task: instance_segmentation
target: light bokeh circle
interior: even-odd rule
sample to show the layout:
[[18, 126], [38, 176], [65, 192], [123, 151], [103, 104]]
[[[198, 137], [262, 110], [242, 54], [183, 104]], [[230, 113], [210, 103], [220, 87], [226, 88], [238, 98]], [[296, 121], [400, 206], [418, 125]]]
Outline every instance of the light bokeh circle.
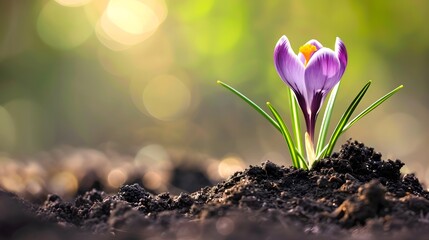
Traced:
[[167, 121], [175, 120], [182, 116], [189, 108], [191, 104], [191, 91], [181, 80], [174, 76], [170, 75], [163, 75], [153, 79], [148, 82], [143, 91], [142, 96], [143, 104], [147, 112], [153, 117], [160, 120]]
[[57, 3], [67, 7], [78, 7], [83, 6], [91, 2], [93, 0], [55, 0]]
[[77, 47], [85, 42], [90, 37], [93, 32], [93, 27], [87, 19], [85, 11], [81, 8], [70, 8], [62, 6], [55, 2], [48, 2], [43, 8], [40, 13], [37, 20], [37, 31], [42, 41], [53, 48], [65, 50]]
[[112, 50], [122, 50], [140, 43], [152, 35], [158, 28], [166, 16], [167, 10], [165, 3], [162, 1], [155, 2], [146, 0], [110, 0], [104, 11], [100, 17], [95, 27], [97, 36], [101, 43]]

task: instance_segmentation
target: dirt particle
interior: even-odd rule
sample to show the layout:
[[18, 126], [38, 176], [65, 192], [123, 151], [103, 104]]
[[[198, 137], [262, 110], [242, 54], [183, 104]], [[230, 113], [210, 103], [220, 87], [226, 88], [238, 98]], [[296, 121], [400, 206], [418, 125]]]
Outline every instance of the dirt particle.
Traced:
[[372, 218], [378, 216], [383, 216], [387, 211], [388, 204], [385, 198], [386, 189], [376, 180], [374, 180], [362, 186], [358, 190], [358, 194], [353, 196], [342, 203], [334, 212], [334, 216], [339, 219], [340, 223], [347, 227], [353, 226], [357, 224], [365, 224], [365, 222], [368, 218]]
[[119, 191], [118, 195], [123, 199], [128, 202], [136, 203], [140, 201], [140, 199], [144, 198], [145, 197], [150, 194], [147, 191], [139, 185], [137, 184], [134, 184], [130, 185], [125, 185], [120, 188]]

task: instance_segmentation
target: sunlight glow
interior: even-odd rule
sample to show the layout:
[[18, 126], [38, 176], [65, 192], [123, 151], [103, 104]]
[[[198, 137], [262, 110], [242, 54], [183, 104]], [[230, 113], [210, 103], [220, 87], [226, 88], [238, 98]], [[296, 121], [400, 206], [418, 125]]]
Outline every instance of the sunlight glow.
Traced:
[[142, 166], [146, 167], [147, 166], [156, 167], [170, 161], [170, 157], [165, 148], [160, 145], [155, 144], [151, 144], [146, 146], [145, 146], [139, 150], [135, 157], [134, 162], [137, 166]]
[[74, 48], [84, 43], [91, 35], [93, 31], [93, 28], [87, 18], [84, 10], [80, 8], [68, 8], [60, 5], [54, 2], [48, 2], [43, 8], [40, 13], [37, 20], [37, 31], [43, 42], [52, 47], [58, 49], [69, 49]]
[[152, 190], [154, 190], [158, 189], [162, 186], [164, 182], [164, 178], [163, 177], [159, 172], [153, 171], [147, 171], [149, 172], [145, 173], [142, 179], [144, 186]]
[[153, 117], [160, 120], [167, 121], [175, 120], [181, 117], [189, 108], [191, 104], [191, 94], [189, 88], [180, 80], [174, 76], [168, 75], [163, 75], [151, 80], [146, 86], [143, 92], [142, 100], [147, 112]]
[[67, 7], [77, 7], [85, 5], [91, 2], [93, 0], [55, 0], [57, 3]]
[[113, 50], [121, 50], [140, 43], [152, 35], [165, 18], [166, 12], [166, 8], [162, 1], [158, 1], [158, 7], [152, 7], [151, 1], [133, 0], [111, 0], [99, 20], [96, 26], [96, 32], [99, 39], [104, 45]]
[[124, 184], [128, 177], [126, 172], [121, 169], [114, 169], [110, 171], [107, 177], [108, 184], [112, 187], [115, 188], [117, 188]]
[[218, 172], [221, 177], [225, 179], [235, 173], [235, 172], [244, 170], [245, 166], [245, 165], [242, 159], [238, 157], [228, 157], [223, 159], [222, 159], [218, 166]]
[[146, 31], [150, 31], [156, 28], [158, 19], [154, 12], [148, 7], [144, 4], [138, 1], [122, 1], [111, 1], [106, 10], [106, 16], [113, 24], [117, 26], [121, 29], [128, 33], [136, 35], [144, 33]]
[[72, 173], [68, 171], [63, 171], [54, 175], [50, 182], [49, 186], [51, 191], [56, 194], [63, 195], [72, 195], [77, 191], [78, 185], [78, 181], [75, 175]]
[[4, 176], [0, 177], [0, 183], [3, 188], [9, 191], [14, 192], [21, 192], [24, 190], [25, 186], [23, 178], [18, 174], [14, 173], [11, 173], [6, 176]]

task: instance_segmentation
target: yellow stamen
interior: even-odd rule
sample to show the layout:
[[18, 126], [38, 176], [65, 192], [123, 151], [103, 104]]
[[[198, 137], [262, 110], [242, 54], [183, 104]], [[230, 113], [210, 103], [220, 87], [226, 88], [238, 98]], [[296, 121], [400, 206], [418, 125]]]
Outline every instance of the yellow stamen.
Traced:
[[306, 66], [311, 57], [313, 53], [317, 51], [317, 47], [311, 44], [305, 44], [299, 48], [299, 52], [301, 52], [305, 58], [305, 64]]

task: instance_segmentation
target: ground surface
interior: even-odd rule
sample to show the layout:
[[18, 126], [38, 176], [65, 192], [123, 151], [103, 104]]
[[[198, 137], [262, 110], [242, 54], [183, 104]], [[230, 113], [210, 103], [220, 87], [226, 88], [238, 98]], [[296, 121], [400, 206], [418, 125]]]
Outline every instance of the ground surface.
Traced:
[[95, 190], [87, 192], [71, 201], [64, 201], [56, 195], [50, 195], [42, 206], [35, 206], [9, 193], [0, 191], [0, 239], [185, 239], [378, 239], [382, 238], [397, 239], [425, 239], [429, 230], [429, 194], [413, 174], [401, 175], [400, 170], [404, 164], [398, 160], [382, 160], [380, 154], [358, 142], [347, 142], [340, 151], [329, 158], [317, 162], [311, 171], [306, 171], [283, 167], [267, 161], [258, 166], [251, 166], [242, 172], [238, 172], [225, 181], [189, 194], [171, 195], [167, 193], [153, 195], [137, 184], [122, 186], [116, 194], [107, 194]]

